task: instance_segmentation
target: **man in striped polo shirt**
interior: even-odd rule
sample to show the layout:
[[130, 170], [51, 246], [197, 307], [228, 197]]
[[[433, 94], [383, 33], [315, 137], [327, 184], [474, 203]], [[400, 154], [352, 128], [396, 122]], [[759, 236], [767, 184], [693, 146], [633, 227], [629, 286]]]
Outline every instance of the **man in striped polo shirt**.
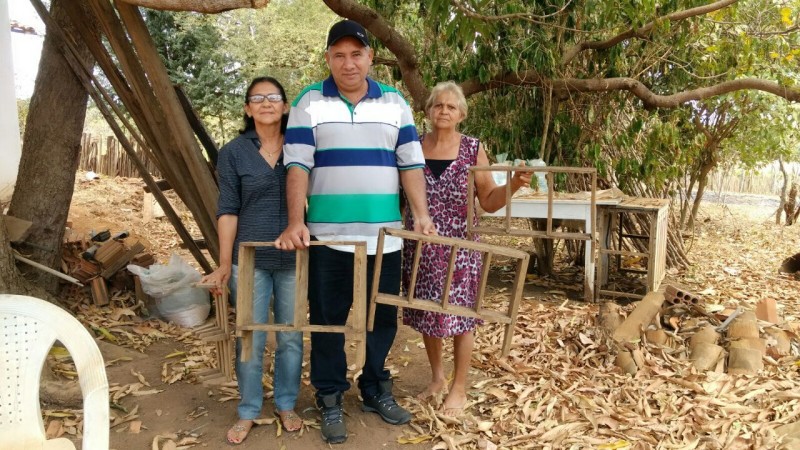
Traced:
[[[321, 241], [366, 241], [368, 254], [367, 289], [370, 293], [378, 233], [381, 227], [401, 227], [399, 204], [399, 185], [403, 187], [415, 218], [416, 231], [428, 234], [437, 233], [428, 213], [423, 172], [425, 162], [410, 108], [398, 91], [366, 77], [374, 57], [365, 29], [355, 21], [343, 20], [329, 30], [325, 59], [332, 75], [325, 80], [307, 87], [292, 104], [285, 140], [284, 160], [287, 168], [288, 227], [275, 242], [284, 250], [308, 247], [311, 238]], [[310, 324], [345, 325], [352, 302], [353, 247], [331, 245], [310, 247], [309, 286]], [[336, 333], [311, 333], [311, 381], [316, 389], [316, 402], [322, 414], [322, 437], [328, 443], [342, 443], [348, 437], [341, 406], [343, 393], [351, 387], [346, 377], [347, 368], [343, 335]], [[373, 332], [368, 333], [366, 359], [358, 384], [363, 399], [362, 410], [377, 413], [388, 423], [403, 424], [410, 420], [411, 414], [397, 404], [392, 394], [392, 383], [385, 361], [397, 331], [397, 312], [394, 306], [378, 305]], [[399, 294], [401, 238], [386, 236], [379, 289], [383, 293]], [[304, 222], [304, 207], [307, 200], [307, 216]]]

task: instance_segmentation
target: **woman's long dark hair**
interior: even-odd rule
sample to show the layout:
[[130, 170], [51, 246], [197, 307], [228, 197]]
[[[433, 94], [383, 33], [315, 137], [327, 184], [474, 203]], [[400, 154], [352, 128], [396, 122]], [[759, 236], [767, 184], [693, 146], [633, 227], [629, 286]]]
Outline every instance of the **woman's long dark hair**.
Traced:
[[[288, 102], [284, 88], [278, 80], [272, 77], [266, 76], [258, 77], [251, 81], [247, 89], [245, 97], [245, 104], [248, 104], [252, 89], [258, 84], [264, 82], [268, 82], [277, 87], [279, 91], [284, 103]], [[239, 131], [242, 134], [251, 130], [255, 129], [255, 122], [253, 118], [244, 113], [244, 123], [245, 125], [243, 129]], [[288, 113], [282, 115], [280, 132], [284, 135], [286, 130], [288, 121]]]

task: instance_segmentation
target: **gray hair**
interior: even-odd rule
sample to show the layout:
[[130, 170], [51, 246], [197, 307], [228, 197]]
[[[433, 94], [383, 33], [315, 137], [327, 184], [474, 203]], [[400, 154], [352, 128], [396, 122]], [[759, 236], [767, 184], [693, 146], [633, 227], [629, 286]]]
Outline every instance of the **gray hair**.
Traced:
[[448, 81], [444, 82], [440, 82], [433, 87], [425, 104], [425, 109], [426, 115], [432, 107], [437, 98], [443, 93], [450, 92], [456, 96], [458, 109], [462, 114], [462, 119], [467, 118], [468, 108], [467, 103], [462, 89], [459, 85], [452, 81]]

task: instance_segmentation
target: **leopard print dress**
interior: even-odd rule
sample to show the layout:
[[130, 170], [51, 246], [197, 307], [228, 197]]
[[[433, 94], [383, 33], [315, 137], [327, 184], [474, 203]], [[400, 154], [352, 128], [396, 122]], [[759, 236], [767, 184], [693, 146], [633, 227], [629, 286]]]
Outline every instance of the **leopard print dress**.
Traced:
[[[439, 236], [467, 239], [467, 200], [476, 201], [467, 197], [468, 168], [476, 164], [479, 145], [479, 139], [462, 135], [457, 157], [438, 178], [433, 173], [426, 165], [424, 172], [427, 188], [427, 200], [431, 217], [437, 228]], [[450, 247], [432, 244], [423, 246], [418, 269], [414, 297], [421, 299], [433, 299], [437, 301], [441, 298], [450, 256]], [[403, 308], [403, 323], [426, 335], [440, 338], [461, 335], [474, 329], [484, 321], [474, 318]], [[475, 306], [482, 264], [480, 253], [461, 249], [456, 258], [449, 300], [450, 304], [468, 307]], [[407, 296], [416, 241], [405, 241], [403, 250], [402, 287]], [[413, 218], [407, 205], [405, 215], [405, 229], [413, 229]], [[478, 237], [474, 235], [473, 240], [478, 242]], [[476, 226], [478, 220], [476, 216], [474, 222]]]

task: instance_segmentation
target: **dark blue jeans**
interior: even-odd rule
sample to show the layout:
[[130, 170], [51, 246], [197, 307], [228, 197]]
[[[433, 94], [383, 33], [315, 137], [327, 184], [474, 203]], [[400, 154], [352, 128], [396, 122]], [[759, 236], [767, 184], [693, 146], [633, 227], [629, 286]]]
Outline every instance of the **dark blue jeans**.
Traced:
[[[354, 254], [316, 245], [309, 248], [309, 298], [310, 324], [335, 325], [345, 325], [353, 300], [353, 268]], [[316, 332], [311, 334], [311, 381], [319, 397], [345, 391], [351, 387], [347, 379], [347, 367], [344, 335], [340, 333], [326, 333]], [[385, 368], [385, 360], [392, 346], [397, 330], [397, 307], [379, 304], [375, 313], [374, 332], [367, 332], [366, 359], [358, 384], [363, 398], [371, 397], [378, 394], [378, 382], [390, 379], [390, 373]], [[379, 293], [399, 294], [401, 251], [383, 254]], [[368, 258], [367, 275], [367, 302], [371, 291], [375, 256], [371, 254]]]

